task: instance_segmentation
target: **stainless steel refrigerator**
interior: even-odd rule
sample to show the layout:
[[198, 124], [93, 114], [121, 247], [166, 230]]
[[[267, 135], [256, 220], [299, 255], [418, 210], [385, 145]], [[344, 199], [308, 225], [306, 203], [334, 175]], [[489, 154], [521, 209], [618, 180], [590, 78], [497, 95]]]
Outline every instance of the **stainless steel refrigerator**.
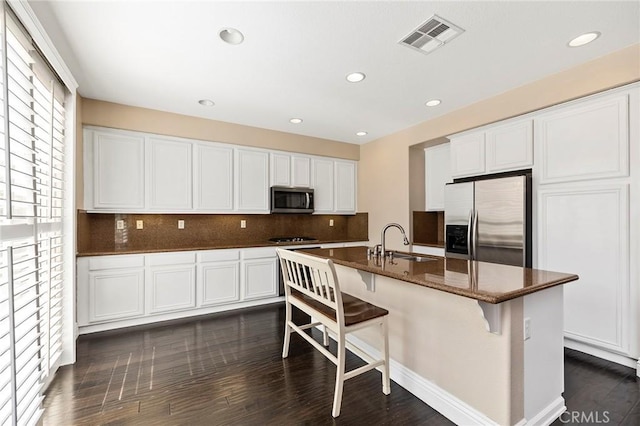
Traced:
[[445, 256], [520, 266], [531, 267], [531, 175], [529, 171], [519, 174], [494, 177], [481, 177], [473, 179], [459, 179], [445, 186]]

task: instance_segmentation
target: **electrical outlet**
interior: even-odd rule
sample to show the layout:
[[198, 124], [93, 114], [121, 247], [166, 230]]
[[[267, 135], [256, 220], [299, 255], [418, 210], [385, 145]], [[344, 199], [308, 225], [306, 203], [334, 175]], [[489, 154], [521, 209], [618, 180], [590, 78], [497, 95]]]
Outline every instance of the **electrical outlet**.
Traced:
[[244, 229], [245, 227], [246, 229], [246, 220], [241, 220], [240, 223], [240, 227]]
[[334, 221], [335, 220], [331, 219], [329, 221], [329, 226], [332, 227], [334, 226]]
[[116, 229], [119, 230], [123, 230], [125, 228], [124, 221], [125, 220], [117, 220], [116, 223]]
[[524, 340], [529, 340], [531, 337], [531, 322], [530, 318], [525, 318], [524, 321]]
[[185, 221], [183, 220], [178, 220], [178, 229], [184, 229], [185, 227]]
[[143, 229], [143, 220], [137, 220], [136, 223], [136, 229]]

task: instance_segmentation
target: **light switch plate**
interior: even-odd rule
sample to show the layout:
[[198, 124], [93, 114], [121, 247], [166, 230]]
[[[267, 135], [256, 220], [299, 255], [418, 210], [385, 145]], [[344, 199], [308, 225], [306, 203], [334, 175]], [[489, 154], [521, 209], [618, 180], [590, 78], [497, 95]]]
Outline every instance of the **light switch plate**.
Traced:
[[335, 220], [331, 219], [329, 221], [329, 226], [332, 227], [334, 226], [334, 221]]
[[143, 220], [137, 220], [136, 223], [136, 229], [143, 229]]
[[117, 220], [116, 223], [116, 229], [119, 230], [123, 230], [125, 226], [124, 225], [124, 220]]
[[240, 223], [240, 227], [244, 229], [245, 227], [246, 229], [246, 220], [241, 220]]
[[184, 220], [178, 220], [178, 229], [184, 229], [185, 225], [185, 224]]

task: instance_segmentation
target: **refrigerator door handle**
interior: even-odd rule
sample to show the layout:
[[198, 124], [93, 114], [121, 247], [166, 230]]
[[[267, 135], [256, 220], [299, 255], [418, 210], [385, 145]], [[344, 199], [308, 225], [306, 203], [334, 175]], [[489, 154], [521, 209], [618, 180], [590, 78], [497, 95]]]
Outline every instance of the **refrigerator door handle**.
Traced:
[[473, 256], [473, 260], [477, 260], [477, 248], [478, 226], [478, 212], [476, 209], [474, 212], [473, 224], [472, 239]]
[[473, 210], [470, 210], [469, 213], [467, 228], [467, 253], [469, 257], [470, 260], [474, 259], [473, 258], [473, 245], [472, 238], [473, 216]]

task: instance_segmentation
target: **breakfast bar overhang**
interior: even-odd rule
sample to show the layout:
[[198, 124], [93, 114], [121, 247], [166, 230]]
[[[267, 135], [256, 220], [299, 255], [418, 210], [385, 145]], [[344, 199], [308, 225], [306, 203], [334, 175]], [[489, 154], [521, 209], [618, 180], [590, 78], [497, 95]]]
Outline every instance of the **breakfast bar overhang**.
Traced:
[[[562, 394], [564, 390], [563, 311], [563, 284], [577, 280], [577, 275], [482, 262], [429, 256], [410, 258], [381, 258], [368, 255], [367, 246], [343, 248], [303, 250], [308, 254], [331, 259], [335, 264], [342, 291], [388, 310], [391, 378], [397, 383], [457, 424], [536, 425], [550, 424], [566, 410]], [[358, 344], [368, 346], [375, 354], [376, 336], [363, 331], [355, 334]]]

